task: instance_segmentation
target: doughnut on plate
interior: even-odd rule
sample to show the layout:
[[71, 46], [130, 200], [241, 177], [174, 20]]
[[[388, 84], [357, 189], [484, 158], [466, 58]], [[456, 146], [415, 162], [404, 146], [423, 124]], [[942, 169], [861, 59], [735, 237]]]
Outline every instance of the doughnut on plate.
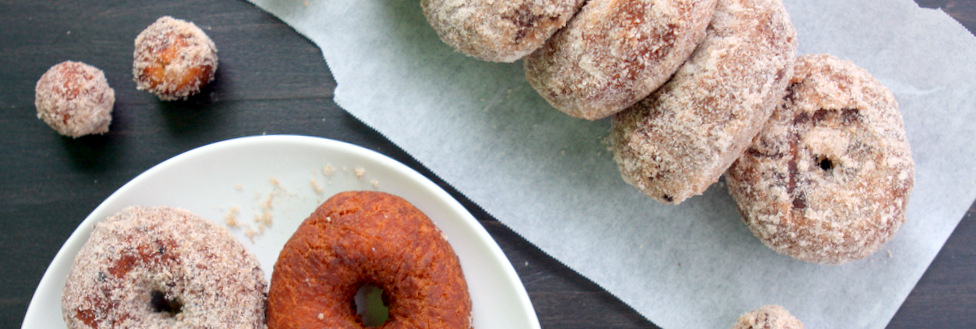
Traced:
[[[404, 165], [380, 154], [350, 144], [321, 138], [297, 136], [261, 136], [228, 140], [192, 150], [155, 166], [132, 180], [110, 196], [86, 218], [64, 244], [43, 276], [26, 313], [22, 328], [65, 328], [59, 305], [67, 274], [76, 254], [91, 233], [94, 224], [131, 205], [157, 206], [164, 205], [188, 209], [207, 219], [226, 226], [225, 217], [234, 217], [238, 223], [237, 227], [228, 227], [230, 232], [255, 254], [269, 280], [280, 249], [298, 226], [319, 204], [335, 193], [348, 190], [377, 190], [401, 196], [426, 213], [443, 232], [459, 258], [470, 291], [474, 328], [541, 328], [525, 290], [514, 269], [498, 246], [473, 216], [448, 194], [431, 181]], [[253, 243], [246, 233], [245, 225], [263, 232], [253, 235]], [[255, 222], [254, 217], [270, 218], [270, 225]]]

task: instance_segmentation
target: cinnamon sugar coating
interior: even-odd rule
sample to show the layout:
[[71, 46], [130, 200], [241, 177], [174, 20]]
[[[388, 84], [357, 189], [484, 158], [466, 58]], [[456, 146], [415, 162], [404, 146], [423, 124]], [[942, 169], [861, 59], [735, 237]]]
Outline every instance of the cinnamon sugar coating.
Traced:
[[749, 144], [777, 105], [781, 104], [795, 61], [796, 33], [781, 0], [719, 0], [706, 37], [691, 56], [668, 83], [647, 98], [613, 117], [610, 138], [615, 160], [624, 180], [652, 198], [661, 202], [678, 204], [688, 198], [702, 193], [723, 174]]
[[422, 0], [421, 5], [425, 16], [442, 41], [464, 54], [481, 60], [499, 62], [513, 62], [527, 55], [542, 46], [546, 39], [562, 27], [582, 5], [584, 0], [427, 0]]
[[747, 225], [760, 240], [774, 250], [808, 262], [838, 264], [862, 258], [876, 251], [892, 237], [905, 220], [905, 211], [914, 180], [914, 166], [898, 106], [892, 94], [866, 71], [847, 61], [822, 54], [804, 56], [799, 59], [783, 105], [777, 108], [754, 142], [729, 170], [726, 176], [729, 189]]
[[283, 248], [275, 265], [268, 297], [268, 328], [363, 328], [352, 302], [358, 289], [366, 283], [382, 288], [389, 311], [389, 318], [382, 328], [471, 328], [471, 301], [459, 261], [443, 234], [425, 214], [402, 198], [381, 192], [354, 191], [336, 194], [317, 208], [299, 227]]
[[766, 305], [760, 308], [741, 315], [731, 329], [803, 329], [804, 327], [801, 321], [788, 312], [787, 310], [777, 305]]
[[666, 82], [669, 78], [688, 57], [705, 35], [706, 27], [711, 19], [716, 0], [589, 0], [569, 22], [566, 27], [558, 31], [538, 50], [525, 58], [526, 77], [539, 94], [557, 109], [575, 117], [593, 120], [611, 115], [635, 104]]
[[109, 85], [103, 72], [99, 69], [85, 63], [70, 61], [65, 61], [51, 67], [37, 82], [35, 88], [35, 104], [37, 111], [37, 117], [42, 120], [53, 129], [62, 135], [75, 138], [86, 135], [108, 133], [112, 112], [115, 100], [114, 91]]
[[144, 90], [154, 93], [162, 100], [173, 100], [184, 99], [199, 92], [203, 86], [212, 81], [218, 65], [217, 50], [213, 42], [202, 30], [192, 23], [166, 16], [160, 18], [139, 34], [135, 40], [133, 71], [134, 79], [139, 90]]
[[223, 228], [185, 210], [167, 207], [130, 207], [95, 225], [89, 239], [80, 250], [68, 275], [62, 298], [62, 313], [68, 328], [263, 328], [267, 285], [257, 259]]

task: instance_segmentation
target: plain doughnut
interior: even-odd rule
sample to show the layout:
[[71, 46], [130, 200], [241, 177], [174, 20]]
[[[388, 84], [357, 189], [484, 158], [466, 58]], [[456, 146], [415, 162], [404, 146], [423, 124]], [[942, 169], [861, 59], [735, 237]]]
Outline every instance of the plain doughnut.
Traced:
[[760, 240], [775, 251], [809, 262], [837, 264], [862, 258], [876, 251], [892, 237], [905, 220], [905, 211], [914, 180], [914, 166], [897, 103], [892, 94], [866, 71], [851, 62], [823, 54], [803, 56], [799, 59], [783, 105], [777, 108], [754, 142], [729, 170], [726, 177], [727, 185], [747, 225]]
[[692, 55], [668, 83], [647, 98], [613, 117], [610, 138], [615, 161], [623, 179], [650, 197], [661, 202], [678, 204], [688, 198], [702, 193], [723, 174], [751, 142], [772, 112], [782, 101], [795, 61], [796, 33], [781, 0], [719, 0], [705, 38]]
[[363, 324], [352, 302], [358, 290], [368, 283], [381, 289], [389, 310], [389, 317], [382, 328], [471, 328], [471, 301], [458, 258], [442, 233], [425, 214], [402, 198], [387, 193], [367, 191], [351, 191], [334, 195], [317, 208], [299, 227], [282, 249], [273, 271], [268, 299], [268, 328], [362, 328]]

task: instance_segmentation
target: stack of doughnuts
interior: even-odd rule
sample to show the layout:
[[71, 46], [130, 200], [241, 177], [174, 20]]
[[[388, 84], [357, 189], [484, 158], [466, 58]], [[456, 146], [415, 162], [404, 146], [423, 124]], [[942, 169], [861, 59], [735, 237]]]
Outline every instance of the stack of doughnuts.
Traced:
[[703, 192], [724, 175], [746, 225], [770, 248], [798, 259], [817, 263], [838, 264], [868, 256], [889, 240], [902, 223], [914, 176], [913, 164], [897, 104], [889, 91], [860, 67], [828, 55], [796, 56], [797, 36], [781, 0], [590, 0], [581, 6], [578, 0], [516, 0], [497, 6], [494, 1], [423, 0], [421, 4], [429, 22], [445, 42], [464, 54], [489, 61], [513, 61], [523, 56], [527, 80], [554, 108], [574, 117], [592, 120], [611, 117], [610, 145], [622, 179], [653, 199], [674, 205]]

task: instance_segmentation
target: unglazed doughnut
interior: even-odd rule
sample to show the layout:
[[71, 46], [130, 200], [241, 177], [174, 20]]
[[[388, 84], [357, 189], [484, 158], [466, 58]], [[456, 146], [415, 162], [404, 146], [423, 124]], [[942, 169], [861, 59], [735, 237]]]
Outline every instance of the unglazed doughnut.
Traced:
[[781, 0], [719, 0], [705, 38], [685, 64], [679, 69], [670, 81], [647, 98], [613, 117], [610, 141], [618, 168], [624, 180], [652, 198], [662, 202], [677, 204], [690, 197], [702, 193], [721, 176], [751, 142], [775, 107], [781, 103], [795, 62], [796, 33]]
[[738, 318], [736, 323], [732, 327], [732, 329], [803, 329], [804, 327], [801, 321], [788, 312], [787, 310], [777, 305], [766, 305], [760, 308], [743, 314]]
[[905, 211], [914, 180], [914, 166], [898, 107], [893, 95], [867, 72], [850, 62], [827, 55], [807, 55], [799, 59], [783, 105], [776, 109], [770, 119], [748, 149], [727, 172], [727, 185], [748, 227], [765, 244], [778, 252], [809, 262], [837, 264], [862, 258], [876, 251], [893, 236], [905, 219]]
[[185, 210], [167, 207], [130, 207], [95, 225], [89, 239], [80, 250], [66, 280], [62, 298], [62, 315], [69, 328], [263, 328], [267, 285], [256, 258], [244, 249], [243, 245], [223, 228]]
[[134, 79], [139, 90], [144, 90], [154, 93], [162, 100], [173, 100], [184, 99], [199, 92], [202, 87], [213, 80], [218, 65], [217, 50], [211, 39], [193, 23], [166, 16], [160, 18], [139, 34], [135, 40], [133, 71]]
[[457, 257], [441, 232], [425, 214], [402, 198], [381, 192], [355, 191], [336, 194], [321, 205], [303, 222], [282, 249], [273, 271], [268, 298], [268, 328], [363, 328], [352, 302], [359, 288], [368, 284], [381, 288], [389, 309], [389, 319], [381, 326], [385, 328], [471, 328], [471, 303], [466, 283]]
[[504, 1], [484, 0], [422, 0], [421, 5], [426, 18], [442, 40], [462, 53], [484, 61], [513, 62], [539, 48], [547, 39], [567, 22], [583, 3], [583, 0], [508, 0]]
[[706, 27], [711, 19], [716, 0], [589, 0], [565, 27], [554, 34], [540, 49], [525, 58], [525, 76], [538, 93], [557, 109], [575, 117], [593, 120], [608, 116], [633, 105], [664, 84], [692, 52], [705, 35]]
[[115, 100], [114, 91], [109, 85], [103, 72], [99, 69], [85, 63], [70, 61], [66, 61], [51, 67], [37, 82], [35, 88], [35, 104], [37, 111], [37, 117], [42, 120], [53, 129], [62, 135], [75, 138], [86, 135], [95, 134], [103, 134], [108, 132], [112, 117], [112, 112]]

